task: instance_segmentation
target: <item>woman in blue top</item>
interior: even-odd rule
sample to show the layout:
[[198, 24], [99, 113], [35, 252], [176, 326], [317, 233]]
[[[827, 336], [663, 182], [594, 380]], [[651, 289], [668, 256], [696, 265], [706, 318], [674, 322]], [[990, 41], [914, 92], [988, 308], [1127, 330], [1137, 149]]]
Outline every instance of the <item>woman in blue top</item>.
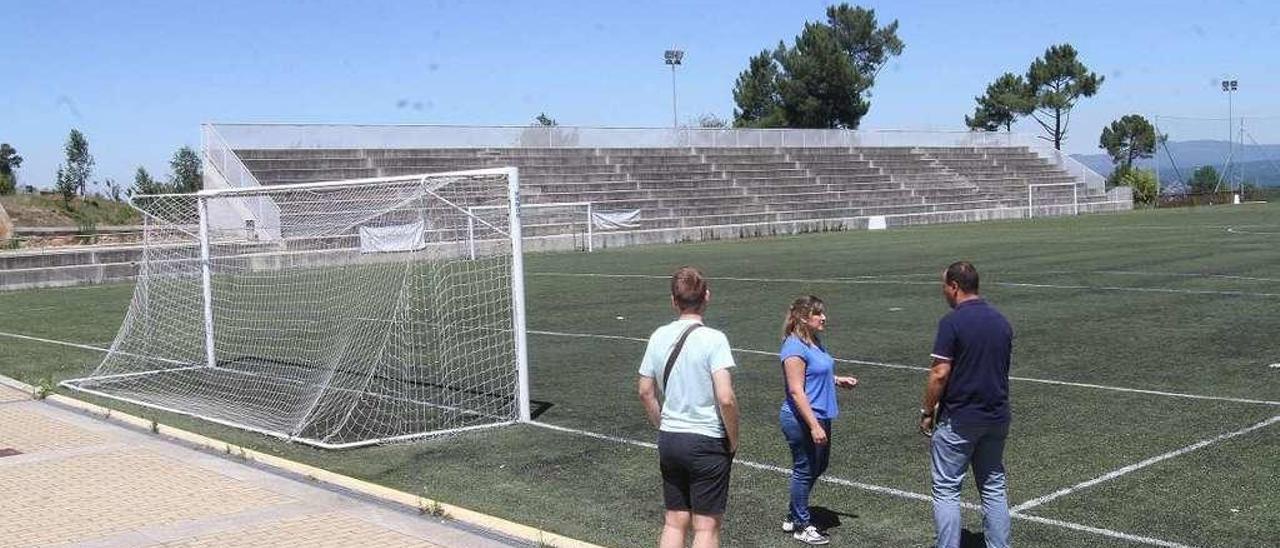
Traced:
[[791, 450], [793, 461], [793, 469], [791, 481], [789, 514], [782, 527], [796, 539], [809, 544], [826, 544], [830, 540], [811, 524], [808, 504], [810, 492], [817, 480], [827, 467], [830, 450], [831, 421], [838, 415], [835, 387], [850, 389], [859, 384], [856, 378], [835, 375], [833, 358], [817, 336], [826, 328], [825, 304], [818, 297], [806, 296], [795, 300], [788, 311], [783, 327], [784, 339], [780, 353], [786, 388], [786, 397], [780, 409], [781, 430]]

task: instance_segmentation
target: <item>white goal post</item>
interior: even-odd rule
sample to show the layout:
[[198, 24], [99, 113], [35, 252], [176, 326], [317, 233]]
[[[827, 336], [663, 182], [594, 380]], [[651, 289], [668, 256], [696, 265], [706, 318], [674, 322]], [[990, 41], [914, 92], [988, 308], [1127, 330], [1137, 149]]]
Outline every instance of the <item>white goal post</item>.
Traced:
[[[516, 167], [244, 188], [207, 189], [194, 194], [139, 196], [131, 200], [144, 218], [144, 247], [133, 299], [109, 352], [89, 375], [61, 383], [72, 389], [325, 448], [337, 449], [423, 438], [530, 421], [519, 186]], [[279, 215], [272, 219], [246, 215], [246, 203], [269, 200]], [[485, 207], [483, 219], [469, 210]]]
[[[531, 222], [531, 217], [547, 223], [548, 219], [537, 219], [541, 216], [549, 217], [552, 222], [573, 227], [581, 223], [584, 233], [584, 249], [589, 252], [594, 252], [594, 236], [595, 214], [593, 210], [593, 202], [584, 201], [580, 202], [559, 202], [540, 204], [521, 204], [522, 218], [525, 222]], [[482, 217], [486, 219], [489, 211], [496, 211], [501, 215], [507, 215], [503, 210], [504, 206], [476, 206], [467, 208], [469, 216], [468, 223], [468, 239], [471, 243], [470, 254], [474, 259], [476, 240], [473, 230]], [[571, 229], [567, 232], [571, 234], [576, 231]]]
[[[1027, 208], [1028, 218], [1034, 218], [1036, 209], [1035, 198], [1037, 189], [1049, 189], [1070, 187], [1071, 193], [1071, 202], [1068, 204], [1057, 203], [1039, 206], [1045, 210], [1044, 214], [1052, 215], [1055, 212], [1062, 211], [1068, 208], [1072, 215], [1079, 215], [1079, 187], [1077, 183], [1073, 182], [1068, 182], [1064, 183], [1052, 183], [1032, 184], [1028, 186], [1027, 196], [1028, 196]], [[1060, 197], [1065, 198], [1065, 192], [1063, 192]]]

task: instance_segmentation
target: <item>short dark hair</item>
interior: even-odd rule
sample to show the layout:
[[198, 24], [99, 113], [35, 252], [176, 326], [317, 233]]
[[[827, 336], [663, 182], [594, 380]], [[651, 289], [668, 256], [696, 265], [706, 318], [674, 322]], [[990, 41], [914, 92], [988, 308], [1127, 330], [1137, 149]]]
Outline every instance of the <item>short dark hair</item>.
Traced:
[[977, 294], [979, 291], [979, 274], [973, 265], [966, 261], [960, 261], [950, 264], [945, 273], [945, 282], [949, 284], [954, 282], [961, 291], [971, 294]]
[[682, 311], [699, 311], [705, 308], [708, 285], [703, 275], [697, 268], [689, 266], [682, 266], [673, 273], [671, 279], [671, 294], [677, 307]]

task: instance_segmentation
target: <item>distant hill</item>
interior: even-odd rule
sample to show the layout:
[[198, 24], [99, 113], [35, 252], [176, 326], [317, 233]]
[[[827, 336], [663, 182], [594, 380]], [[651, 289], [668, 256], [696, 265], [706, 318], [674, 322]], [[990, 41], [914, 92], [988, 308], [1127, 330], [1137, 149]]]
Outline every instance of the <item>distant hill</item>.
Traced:
[[[1185, 180], [1197, 168], [1209, 164], [1220, 170], [1227, 156], [1229, 144], [1225, 141], [1197, 140], [1168, 143], [1168, 153], [1162, 148], [1158, 150], [1159, 170], [1163, 181], [1175, 180], [1179, 171]], [[1280, 186], [1280, 145], [1236, 145], [1234, 164], [1240, 168], [1244, 179], [1254, 181], [1263, 186]], [[1077, 160], [1101, 174], [1109, 175], [1112, 170], [1111, 158], [1104, 153], [1071, 155]], [[1151, 169], [1151, 160], [1144, 160], [1139, 166]]]

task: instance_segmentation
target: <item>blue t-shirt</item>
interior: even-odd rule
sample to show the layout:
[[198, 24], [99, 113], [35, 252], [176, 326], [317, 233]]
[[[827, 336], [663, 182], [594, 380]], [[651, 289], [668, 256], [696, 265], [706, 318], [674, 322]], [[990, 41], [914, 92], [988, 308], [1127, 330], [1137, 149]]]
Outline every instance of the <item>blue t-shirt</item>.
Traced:
[[[791, 357], [800, 357], [805, 363], [805, 394], [817, 419], [834, 419], [838, 414], [838, 410], [835, 387], [834, 358], [819, 344], [811, 345], [807, 344], [795, 335], [790, 335], [784, 340], [780, 353], [780, 359], [784, 362]], [[785, 391], [785, 370], [784, 373], [784, 392], [786, 396], [781, 410], [799, 416], [789, 392]]]
[[932, 357], [951, 361], [951, 369], [941, 401], [941, 417], [948, 417], [956, 424], [990, 425], [1008, 423], [1011, 419], [1008, 384], [1013, 334], [1012, 327], [1001, 313], [982, 299], [974, 299], [960, 303], [939, 321]]

